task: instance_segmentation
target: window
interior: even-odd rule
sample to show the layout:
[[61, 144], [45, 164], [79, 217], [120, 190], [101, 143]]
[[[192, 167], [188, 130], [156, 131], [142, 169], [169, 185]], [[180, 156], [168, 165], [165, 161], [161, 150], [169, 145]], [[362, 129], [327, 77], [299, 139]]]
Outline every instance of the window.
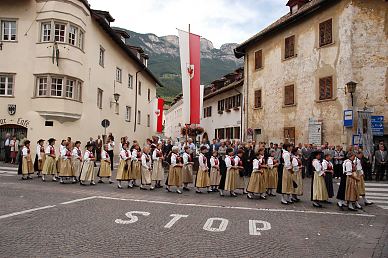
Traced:
[[295, 37], [294, 35], [285, 39], [285, 59], [296, 56], [295, 55], [294, 49], [295, 47]]
[[240, 94], [236, 96], [236, 107], [240, 107], [241, 105], [241, 94]]
[[41, 30], [42, 30], [41, 33], [41, 38], [42, 36], [41, 41], [44, 42], [50, 42], [51, 40], [51, 22], [45, 22], [47, 23], [42, 23]]
[[126, 106], [126, 110], [125, 121], [130, 122], [131, 120], [131, 107], [130, 106]]
[[68, 78], [66, 85], [66, 95], [65, 93], [66, 98], [73, 98], [75, 85], [75, 81], [73, 80], [69, 80]]
[[226, 128], [226, 138], [228, 139], [232, 139], [233, 137], [233, 128]]
[[151, 95], [150, 89], [148, 89], [147, 92], [147, 98], [149, 102], [151, 99], [150, 93]]
[[284, 142], [287, 143], [295, 143], [295, 127], [285, 127], [284, 130]]
[[68, 39], [68, 43], [71, 45], [76, 46], [77, 44], [77, 38], [78, 32], [78, 28], [72, 25], [70, 25], [69, 30]]
[[120, 68], [116, 67], [116, 81], [121, 83], [122, 81], [122, 70]]
[[119, 115], [119, 109], [120, 111], [119, 104], [120, 103], [114, 103], [115, 113], [115, 114]]
[[220, 112], [224, 110], [225, 100], [222, 100], [218, 101], [218, 111]]
[[333, 42], [332, 35], [332, 19], [327, 20], [319, 24], [319, 43], [320, 47], [323, 46], [330, 44]]
[[98, 87], [97, 94], [97, 107], [100, 109], [102, 109], [102, 104], [103, 94], [103, 90], [99, 88]]
[[285, 86], [284, 99], [284, 105], [293, 105], [295, 104], [294, 97], [294, 85], [287, 85], [289, 86]]
[[16, 21], [8, 21], [4, 20], [2, 21], [1, 22], [1, 35], [2, 35], [1, 39], [4, 41], [16, 41]]
[[263, 67], [262, 58], [262, 50], [259, 50], [255, 52], [255, 68], [256, 70], [261, 68]]
[[38, 85], [38, 96], [47, 96], [48, 94], [48, 78], [46, 77], [38, 77], [38, 83], [37, 81]]
[[204, 118], [211, 117], [212, 115], [212, 106], [211, 106], [204, 108], [204, 112], [203, 116]]
[[333, 95], [333, 77], [331, 76], [327, 77], [321, 78], [319, 80], [319, 100], [321, 100], [332, 99]]
[[81, 49], [83, 49], [84, 31], [83, 33], [80, 28], [79, 33], [78, 40], [78, 44], [77, 46]]
[[51, 81], [51, 96], [62, 96], [63, 83], [63, 79], [61, 78], [52, 78]]
[[54, 34], [54, 40], [57, 42], [65, 42], [65, 37], [66, 25], [61, 23], [55, 23], [54, 26], [55, 27]]
[[262, 106], [262, 91], [260, 90], [256, 90], [254, 93], [254, 108], [261, 108]]
[[141, 90], [142, 86], [141, 88], [142, 84], [141, 86], [141, 81], [139, 81], [138, 86], [138, 95], [141, 95]]
[[132, 90], [133, 86], [133, 76], [130, 74], [128, 74], [128, 88], [131, 88]]
[[147, 118], [147, 127], [150, 127], [150, 116], [148, 113]]
[[141, 111], [140, 110], [136, 111], [138, 112], [137, 124], [139, 124], [140, 126], [141, 122]]
[[234, 139], [240, 139], [240, 127], [234, 127], [233, 131], [234, 133]]
[[99, 59], [99, 65], [103, 67], [104, 67], [104, 57], [105, 49], [100, 46]]
[[61, 97], [78, 101], [81, 101], [82, 97], [82, 81], [73, 77], [63, 76], [40, 75], [36, 77], [36, 82], [35, 97]]
[[225, 139], [225, 129], [223, 128], [219, 128], [221, 129], [216, 129], [216, 133], [215, 137], [218, 139]]
[[14, 76], [12, 75], [8, 75], [0, 74], [0, 96], [13, 96]]

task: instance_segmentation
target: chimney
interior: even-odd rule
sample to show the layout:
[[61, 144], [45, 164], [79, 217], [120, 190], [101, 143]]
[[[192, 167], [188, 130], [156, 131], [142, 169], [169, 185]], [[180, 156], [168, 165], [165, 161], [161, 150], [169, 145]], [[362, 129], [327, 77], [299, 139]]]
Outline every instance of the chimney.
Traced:
[[302, 6], [310, 1], [311, 0], [289, 0], [286, 5], [290, 7], [290, 11], [292, 15], [293, 14], [296, 13]]

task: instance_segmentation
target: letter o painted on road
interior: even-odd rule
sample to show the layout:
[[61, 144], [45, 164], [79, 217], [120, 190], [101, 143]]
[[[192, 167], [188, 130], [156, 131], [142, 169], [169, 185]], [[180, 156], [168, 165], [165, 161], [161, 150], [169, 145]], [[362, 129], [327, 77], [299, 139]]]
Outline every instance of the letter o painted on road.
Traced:
[[[229, 220], [222, 218], [209, 218], [206, 222], [203, 227], [204, 230], [212, 232], [221, 232], [225, 231], [228, 225]], [[212, 227], [214, 221], [220, 221], [220, 223], [218, 227]]]

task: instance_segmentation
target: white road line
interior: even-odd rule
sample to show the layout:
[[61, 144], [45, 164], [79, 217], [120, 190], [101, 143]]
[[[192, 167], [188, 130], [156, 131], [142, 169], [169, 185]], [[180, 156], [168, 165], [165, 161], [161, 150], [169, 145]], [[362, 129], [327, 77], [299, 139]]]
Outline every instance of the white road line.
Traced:
[[3, 173], [13, 174], [16, 175], [17, 173], [17, 171], [4, 170], [0, 169], [0, 172]]
[[92, 197], [89, 197], [78, 199], [73, 200], [65, 202], [60, 203], [63, 205], [74, 203], [83, 201], [88, 200], [94, 199], [98, 197], [95, 196], [90, 196]]
[[388, 187], [388, 184], [386, 183], [365, 183], [366, 188], [368, 186], [373, 186], [376, 187], [374, 186]]
[[379, 200], [372, 198], [374, 199], [369, 199], [369, 198], [367, 199], [375, 203], [380, 204], [380, 203], [384, 204], [388, 204], [388, 201], [383, 200]]
[[0, 167], [0, 169], [4, 170], [13, 171], [17, 171], [18, 169], [18, 167]]
[[380, 208], [384, 209], [388, 209], [388, 206], [383, 206], [379, 205]]
[[388, 188], [367, 188], [366, 186], [365, 190], [367, 193], [370, 192], [388, 192]]
[[369, 199], [370, 194], [367, 194], [368, 201], [370, 198], [375, 199], [388, 200], [388, 197], [375, 196], [371, 196]]
[[379, 193], [374, 192], [370, 192], [366, 191], [366, 196], [378, 196], [383, 197], [381, 196], [388, 197], [388, 194], [384, 193], [377, 192]]
[[189, 203], [179, 203], [160, 201], [156, 201], [136, 199], [131, 199], [111, 197], [102, 196], [98, 196], [96, 197], [101, 199], [116, 200], [128, 201], [137, 202], [150, 203], [159, 204], [163, 204], [180, 206], [199, 207], [211, 208], [232, 209], [244, 210], [261, 211], [281, 212], [300, 213], [316, 214], [337, 215], [350, 216], [371, 217], [375, 217], [375, 215], [369, 214], [354, 214], [350, 213], [330, 212], [325, 212], [305, 210], [298, 210], [276, 209], [255, 208], [247, 207], [228, 206], [212, 205], [195, 204]]
[[9, 214], [2, 215], [1, 214], [0, 219], [2, 219], [15, 216], [23, 214], [32, 212], [45, 209], [52, 208], [56, 206], [57, 205], [49, 205], [51, 206], [37, 207], [39, 208], [30, 209], [18, 212], [11, 213]]

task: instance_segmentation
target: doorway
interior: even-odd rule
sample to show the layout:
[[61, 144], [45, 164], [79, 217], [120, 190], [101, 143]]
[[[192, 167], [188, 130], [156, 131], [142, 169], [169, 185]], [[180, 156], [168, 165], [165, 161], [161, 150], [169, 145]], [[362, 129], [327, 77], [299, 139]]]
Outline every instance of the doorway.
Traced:
[[4, 147], [6, 135], [8, 134], [12, 137], [14, 134], [19, 141], [22, 134], [27, 138], [27, 132], [28, 132], [27, 128], [14, 124], [6, 124], [8, 125], [4, 125], [0, 126], [0, 140], [1, 138], [0, 147], [0, 160], [3, 161], [4, 161], [5, 155], [5, 151]]

